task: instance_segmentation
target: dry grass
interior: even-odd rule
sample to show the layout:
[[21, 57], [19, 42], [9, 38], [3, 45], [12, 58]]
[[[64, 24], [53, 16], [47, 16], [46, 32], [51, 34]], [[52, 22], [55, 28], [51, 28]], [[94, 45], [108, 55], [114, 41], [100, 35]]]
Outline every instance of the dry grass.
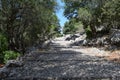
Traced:
[[116, 51], [112, 51], [109, 55], [109, 56], [104, 57], [108, 60], [120, 63], [120, 50], [114, 50]]
[[[85, 54], [87, 54], [91, 56], [102, 57], [106, 59], [107, 60], [115, 62], [120, 63], [120, 50], [116, 50], [111, 52], [112, 51], [106, 51], [100, 52], [96, 50], [98, 49], [95, 49], [91, 48], [93, 49], [89, 48], [87, 49], [85, 49], [85, 51], [83, 49], [83, 54], [85, 52]], [[89, 52], [89, 53], [88, 54], [88, 52]], [[102, 54], [101, 55], [101, 53], [102, 53]]]

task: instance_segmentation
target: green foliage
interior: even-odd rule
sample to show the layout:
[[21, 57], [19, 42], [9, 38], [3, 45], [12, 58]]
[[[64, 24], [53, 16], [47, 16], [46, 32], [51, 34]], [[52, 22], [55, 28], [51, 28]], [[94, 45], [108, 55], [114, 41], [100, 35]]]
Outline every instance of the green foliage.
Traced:
[[8, 43], [6, 37], [2, 34], [0, 34], [0, 63], [2, 63], [4, 59], [4, 56], [3, 51], [7, 50], [8, 46]]
[[91, 38], [92, 36], [92, 32], [89, 25], [85, 30], [87, 37], [87, 38]]
[[82, 23], [80, 22], [76, 22], [76, 20], [74, 19], [70, 19], [69, 21], [65, 23], [63, 30], [63, 33], [66, 34], [72, 34], [77, 32], [83, 30], [82, 27]]
[[64, 11], [65, 16], [69, 19], [75, 18], [77, 21], [81, 21], [84, 27], [84, 29], [88, 27], [86, 26], [90, 26], [91, 27], [91, 31], [93, 32], [97, 32], [95, 31], [95, 27], [98, 23], [97, 22], [97, 18], [100, 18], [98, 17], [99, 15], [98, 14], [102, 14], [100, 12], [98, 13], [96, 14], [96, 10], [98, 12], [97, 10], [98, 10], [100, 3], [101, 5], [100, 0], [81, 0], [71, 1], [73, 0], [69, 1], [65, 0], [64, 1], [66, 5], [65, 12]]
[[57, 16], [55, 15], [56, 7], [57, 5], [56, 0], [8, 0], [1, 0], [0, 6], [1, 4], [0, 11], [0, 31], [4, 33], [7, 37], [9, 46], [9, 49], [14, 51], [14, 50], [19, 52], [24, 53], [26, 48], [26, 47], [31, 46], [35, 44], [43, 43], [43, 41], [44, 41], [51, 38], [60, 32], [59, 29], [60, 26], [59, 23]]
[[120, 4], [120, 0], [113, 0], [109, 1], [106, 1], [106, 2], [102, 9], [103, 13], [101, 14], [103, 15], [102, 18], [102, 22], [105, 23], [107, 22], [108, 27], [111, 28], [119, 28], [120, 30], [120, 17], [119, 19], [120, 15], [120, 6], [119, 8]]
[[81, 21], [84, 27], [85, 30], [88, 27], [86, 26], [90, 26], [92, 33], [92, 34], [94, 37], [97, 32], [97, 28], [101, 27], [99, 26], [104, 26], [104, 29], [107, 29], [108, 31], [112, 28], [120, 29], [120, 13], [119, 15], [120, 11], [120, 0], [62, 0], [64, 1], [66, 6], [65, 7], [64, 15], [70, 20], [74, 18], [75, 19], [78, 21]]
[[66, 34], [74, 33], [75, 32], [75, 28], [74, 23], [73, 21], [68, 21], [70, 22], [66, 22], [64, 28], [63, 33]]
[[[27, 47], [32, 46], [35, 44], [41, 45], [46, 40], [56, 36], [60, 34], [60, 29], [59, 31], [60, 26], [59, 21], [55, 13], [57, 4], [56, 1], [57, 0], [0, 0], [0, 32], [4, 33], [1, 35], [0, 33], [0, 62], [5, 62], [10, 59], [15, 59], [15, 58], [20, 55], [17, 53], [16, 52], [24, 53]], [[11, 50], [12, 51], [7, 51], [7, 50]], [[6, 35], [5, 37], [2, 35]]]
[[12, 60], [15, 59], [20, 56], [20, 53], [19, 53], [12, 51], [5, 51], [3, 52], [4, 54], [4, 62], [5, 64], [8, 60]]
[[2, 34], [0, 34], [0, 52], [7, 50], [8, 46], [7, 38]]
[[78, 12], [78, 16], [81, 21], [86, 21], [87, 22], [91, 21], [91, 17], [92, 17], [91, 13], [89, 12], [90, 11], [85, 8], [79, 8]]

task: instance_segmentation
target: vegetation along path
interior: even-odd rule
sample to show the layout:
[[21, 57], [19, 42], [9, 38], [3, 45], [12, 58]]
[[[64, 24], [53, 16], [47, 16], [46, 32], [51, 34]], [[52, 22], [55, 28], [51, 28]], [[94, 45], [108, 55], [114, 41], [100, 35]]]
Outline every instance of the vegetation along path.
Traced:
[[[94, 80], [98, 79], [103, 80], [119, 80], [120, 74], [120, 64], [105, 60], [102, 56], [100, 58], [100, 56], [98, 57], [91, 54], [93, 52], [94, 55], [97, 51], [98, 52], [96, 48], [96, 51], [95, 48], [91, 49], [91, 50], [89, 49], [77, 47], [69, 46], [70, 42], [71, 41], [65, 41], [64, 39], [60, 38], [53, 40], [50, 45], [51, 49], [52, 50], [46, 51], [41, 51], [37, 50], [29, 53], [22, 58], [23, 62], [23, 66], [21, 67], [9, 67], [9, 74], [7, 78], [9, 80], [17, 80], [21, 79], [26, 80], [47, 80], [68, 80]], [[96, 54], [103, 54], [99, 52], [99, 53]], [[88, 55], [87, 52], [90, 53]], [[103, 56], [107, 56], [107, 54]], [[85, 50], [90, 50], [88, 51]], [[86, 53], [84, 53], [85, 51]], [[81, 49], [78, 49], [79, 48]]]

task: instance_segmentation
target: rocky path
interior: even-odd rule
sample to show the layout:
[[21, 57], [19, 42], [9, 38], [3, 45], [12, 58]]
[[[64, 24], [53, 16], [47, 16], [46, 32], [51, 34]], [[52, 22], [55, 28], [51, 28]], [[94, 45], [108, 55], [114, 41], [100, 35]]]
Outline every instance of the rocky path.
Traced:
[[[37, 50], [32, 52], [28, 54], [22, 58], [23, 64], [23, 66], [19, 67], [8, 67], [9, 73], [5, 79], [6, 80], [120, 80], [120, 64], [105, 60], [103, 57], [103, 53], [105, 54], [104, 56], [107, 56], [107, 53], [104, 53], [104, 51], [96, 51], [99, 49], [85, 49], [81, 47], [71, 46], [68, 45], [72, 42], [68, 41], [64, 41], [62, 38], [58, 38], [58, 39], [53, 40], [51, 44], [50, 43], [51, 50], [47, 51], [41, 51]], [[99, 57], [94, 56], [96, 55], [100, 55]], [[95, 55], [93, 55], [94, 53]]]

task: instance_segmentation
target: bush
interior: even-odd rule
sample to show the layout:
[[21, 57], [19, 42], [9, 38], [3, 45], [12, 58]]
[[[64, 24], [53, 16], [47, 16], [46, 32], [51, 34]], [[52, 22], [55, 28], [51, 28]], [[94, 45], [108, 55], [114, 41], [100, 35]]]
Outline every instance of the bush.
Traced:
[[8, 46], [8, 44], [7, 39], [4, 35], [0, 34], [0, 52], [7, 50]]
[[7, 39], [4, 35], [0, 33], [0, 62], [1, 64], [4, 60], [4, 56], [3, 51], [6, 51], [8, 47], [8, 44]]
[[89, 26], [85, 29], [85, 30], [87, 37], [87, 38], [91, 38], [92, 36], [92, 32]]
[[2, 52], [4, 53], [4, 63], [5, 63], [9, 60], [15, 59], [20, 56], [20, 53], [19, 53], [12, 51], [6, 51]]

